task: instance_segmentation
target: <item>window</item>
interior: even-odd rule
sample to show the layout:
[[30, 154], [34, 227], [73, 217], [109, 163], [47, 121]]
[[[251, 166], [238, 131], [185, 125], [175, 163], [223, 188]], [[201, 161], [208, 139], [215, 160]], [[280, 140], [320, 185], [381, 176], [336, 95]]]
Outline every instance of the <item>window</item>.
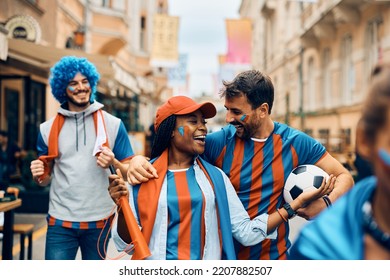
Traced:
[[159, 14], [163, 14], [164, 10], [164, 3], [163, 2], [159, 2], [157, 8], [157, 13]]
[[328, 149], [329, 143], [329, 129], [319, 129], [318, 134], [319, 132], [319, 136], [318, 141], [325, 146], [326, 149]]
[[45, 114], [46, 101], [45, 97], [46, 85], [44, 84], [26, 79], [26, 83], [30, 83], [30, 92], [25, 92], [25, 131], [24, 138], [25, 148], [35, 150], [36, 148], [36, 141], [39, 130], [39, 126], [45, 119]]
[[304, 131], [303, 132], [308, 135], [312, 137], [313, 137], [313, 129], [304, 129]]
[[19, 138], [19, 125], [22, 115], [19, 109], [20, 102], [21, 98], [21, 93], [17, 90], [11, 88], [5, 87], [4, 92], [4, 104], [5, 114], [9, 139], [10, 142], [18, 142]]
[[341, 82], [342, 82], [341, 86], [342, 92], [341, 91], [342, 101], [341, 99], [343, 105], [350, 105], [352, 102], [352, 95], [354, 84], [355, 75], [354, 70], [352, 58], [352, 50], [353, 52], [352, 43], [352, 38], [349, 34], [343, 38], [342, 42], [341, 57]]
[[101, 7], [109, 9], [112, 9], [120, 11], [125, 11], [126, 9], [126, 1], [124, 0], [87, 0], [92, 4]]
[[316, 107], [315, 100], [316, 102], [316, 91], [315, 84], [316, 78], [315, 74], [314, 59], [312, 58], [310, 58], [308, 64], [308, 80], [307, 87], [308, 85], [307, 97], [308, 111], [315, 111]]
[[298, 100], [296, 103], [296, 111], [302, 118], [303, 108], [303, 95], [302, 76], [303, 76], [302, 72], [302, 68], [301, 64], [297, 67], [296, 72], [297, 74], [298, 72], [297, 78], [298, 76], [297, 82], [298, 96]]
[[323, 75], [322, 84], [322, 99], [324, 100], [321, 100], [320, 104], [323, 104], [324, 107], [327, 108], [331, 107], [331, 84], [332, 86], [331, 73], [330, 64], [331, 60], [330, 49], [328, 48], [323, 51], [322, 61], [323, 59], [322, 70], [322, 77]]
[[146, 28], [146, 18], [145, 16], [141, 16], [140, 21], [140, 50], [142, 51], [146, 51], [146, 35], [147, 37]]
[[378, 31], [380, 27], [381, 22], [378, 18], [374, 20], [370, 21], [367, 26], [366, 32], [365, 49], [365, 59], [366, 57], [365, 66], [365, 74], [368, 79], [370, 78], [371, 74], [372, 71], [375, 65], [379, 62], [381, 54], [380, 49], [380, 47], [378, 35]]
[[126, 1], [124, 0], [113, 0], [112, 3], [112, 8], [119, 11], [125, 11], [126, 7]]
[[109, 8], [110, 6], [110, 0], [102, 0], [102, 7], [106, 7]]
[[285, 26], [284, 31], [286, 32], [285, 35], [285, 40], [287, 41], [291, 39], [292, 37], [292, 31], [295, 29], [291, 26], [293, 26], [293, 19], [294, 19], [291, 6], [293, 4], [289, 2], [286, 2], [286, 6], [285, 13], [286, 13], [285, 18]]
[[276, 28], [275, 19], [274, 15], [270, 15], [272, 16], [266, 18], [266, 49], [267, 51], [266, 56], [266, 61], [268, 62], [272, 61], [272, 59], [276, 50]]
[[287, 92], [285, 98], [285, 104], [286, 108], [285, 109], [285, 122], [288, 126], [290, 122], [290, 94], [291, 93]]
[[344, 128], [346, 129], [341, 129], [340, 132], [341, 137], [342, 141], [343, 144], [348, 147], [351, 145], [351, 129], [349, 128]]

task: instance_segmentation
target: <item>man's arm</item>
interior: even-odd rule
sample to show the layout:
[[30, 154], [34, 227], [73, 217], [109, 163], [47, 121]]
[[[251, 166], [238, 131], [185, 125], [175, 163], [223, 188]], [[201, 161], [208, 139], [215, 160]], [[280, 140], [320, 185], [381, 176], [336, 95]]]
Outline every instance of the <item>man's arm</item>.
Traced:
[[[43, 178], [40, 177], [44, 174], [44, 169], [45, 169], [43, 161], [36, 159], [37, 160], [33, 160], [30, 165], [30, 169], [32, 174], [33, 179], [38, 185], [43, 187], [49, 185], [51, 178], [50, 174]], [[51, 164], [53, 163], [48, 163]]]
[[101, 152], [97, 155], [97, 165], [105, 169], [109, 167], [111, 165], [113, 165], [115, 170], [120, 169], [121, 173], [126, 175], [127, 173], [128, 165], [131, 159], [131, 157], [122, 161], [119, 161], [119, 160], [115, 158], [115, 154], [109, 148], [105, 147], [103, 147]]
[[[344, 194], [353, 187], [354, 183], [352, 176], [347, 169], [342, 166], [342, 164], [333, 157], [329, 153], [318, 161], [315, 165], [319, 167], [329, 174], [329, 175], [333, 174], [336, 178], [333, 190], [328, 196], [331, 202], [331, 203], [335, 202], [338, 198]], [[313, 218], [317, 215], [323, 210], [327, 207], [327, 205], [324, 200], [321, 198], [312, 202], [306, 207], [298, 210], [298, 215], [304, 218], [309, 220]]]
[[[141, 155], [137, 155], [132, 158], [129, 164], [127, 172], [127, 180], [131, 185], [135, 185], [146, 182], [152, 178], [158, 178], [157, 170], [153, 166], [149, 161], [147, 157]], [[225, 129], [217, 132], [211, 133], [206, 136], [206, 143], [205, 152], [201, 156], [207, 161], [213, 164], [214, 162], [213, 158], [217, 158], [225, 145], [225, 139], [235, 134], [235, 130], [233, 126], [227, 126]]]
[[[123, 161], [120, 161], [115, 158], [114, 157], [113, 163], [113, 167], [114, 165], [115, 170], [119, 169], [121, 173], [121, 174], [125, 174], [126, 177], [127, 173], [127, 172], [129, 164], [131, 160], [131, 158], [127, 159]], [[125, 182], [127, 180], [125, 176], [124, 178]]]
[[328, 195], [332, 202], [333, 202], [353, 187], [354, 183], [353, 177], [350, 173], [346, 168], [342, 166], [342, 164], [329, 154], [328, 154], [319, 161], [316, 165], [322, 169], [329, 174], [332, 174], [336, 176], [336, 180], [335, 185], [333, 191]]
[[136, 185], [147, 181], [152, 178], [158, 178], [157, 170], [153, 167], [153, 166], [148, 160], [148, 158], [141, 155], [136, 155], [129, 161], [127, 172], [124, 174], [127, 174], [127, 178], [128, 182], [132, 185]]

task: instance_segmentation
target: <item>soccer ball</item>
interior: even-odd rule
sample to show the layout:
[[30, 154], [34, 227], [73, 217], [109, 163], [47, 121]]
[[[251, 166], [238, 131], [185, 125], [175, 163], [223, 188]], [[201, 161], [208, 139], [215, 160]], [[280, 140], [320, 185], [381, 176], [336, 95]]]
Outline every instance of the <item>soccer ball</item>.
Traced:
[[318, 189], [321, 185], [324, 178], [327, 180], [329, 176], [325, 171], [318, 167], [314, 165], [300, 165], [293, 169], [289, 175], [285, 183], [283, 193], [285, 201], [289, 203], [295, 199], [303, 192], [310, 189], [314, 188]]

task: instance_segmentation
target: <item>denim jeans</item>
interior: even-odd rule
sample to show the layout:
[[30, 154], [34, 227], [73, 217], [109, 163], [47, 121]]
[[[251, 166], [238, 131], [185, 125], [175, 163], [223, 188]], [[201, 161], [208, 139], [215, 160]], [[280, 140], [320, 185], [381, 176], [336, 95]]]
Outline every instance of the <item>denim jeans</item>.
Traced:
[[75, 229], [62, 227], [62, 226], [55, 225], [53, 226], [48, 226], [46, 238], [45, 257], [46, 260], [75, 260], [79, 247], [81, 251], [81, 256], [83, 260], [100, 260], [105, 259], [108, 245], [108, 241], [110, 237], [109, 227], [107, 224], [104, 229]]

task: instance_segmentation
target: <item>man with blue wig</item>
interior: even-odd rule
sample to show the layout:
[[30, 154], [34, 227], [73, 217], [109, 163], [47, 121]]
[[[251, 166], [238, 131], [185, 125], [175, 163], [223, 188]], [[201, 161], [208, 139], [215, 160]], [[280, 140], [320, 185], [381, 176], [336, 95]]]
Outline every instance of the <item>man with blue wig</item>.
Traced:
[[50, 185], [49, 213], [47, 218], [48, 226], [45, 251], [45, 259], [52, 260], [74, 260], [80, 248], [82, 259], [89, 260], [105, 259], [105, 254], [110, 234], [109, 227], [114, 205], [107, 191], [107, 178], [110, 173], [108, 167], [112, 165], [126, 175], [127, 165], [133, 153], [126, 129], [122, 121], [102, 109], [104, 105], [95, 100], [96, 90], [100, 76], [95, 66], [85, 58], [67, 56], [62, 58], [53, 66], [49, 80], [53, 96], [61, 105], [54, 117], [41, 124], [37, 142], [38, 159], [31, 162], [31, 171], [34, 179], [39, 185], [44, 186]]

